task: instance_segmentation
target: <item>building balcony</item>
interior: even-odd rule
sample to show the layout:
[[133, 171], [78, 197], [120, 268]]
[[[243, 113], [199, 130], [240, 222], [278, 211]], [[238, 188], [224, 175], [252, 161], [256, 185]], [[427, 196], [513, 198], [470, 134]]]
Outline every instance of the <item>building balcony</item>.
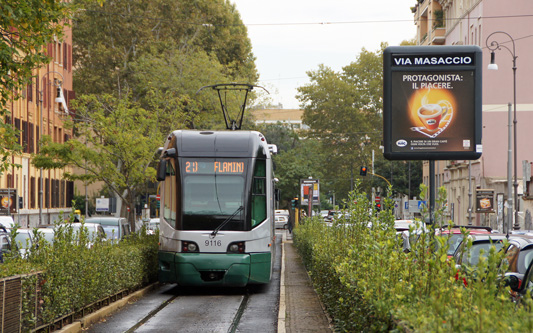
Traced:
[[443, 45], [445, 42], [446, 36], [445, 38], [446, 30], [444, 27], [436, 27], [438, 28], [434, 28], [432, 32], [431, 43], [433, 45]]

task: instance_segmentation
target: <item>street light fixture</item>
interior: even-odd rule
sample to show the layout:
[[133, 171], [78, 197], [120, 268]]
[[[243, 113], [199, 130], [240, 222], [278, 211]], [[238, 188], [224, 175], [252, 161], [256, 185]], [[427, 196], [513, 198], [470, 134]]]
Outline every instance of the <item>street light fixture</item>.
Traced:
[[[518, 195], [517, 190], [518, 186], [517, 177], [517, 113], [516, 90], [516, 62], [517, 56], [516, 56], [514, 39], [507, 33], [502, 31], [496, 31], [489, 35], [486, 40], [486, 46], [491, 52], [491, 62], [488, 66], [488, 70], [498, 70], [498, 66], [495, 62], [495, 50], [501, 50], [502, 47], [508, 50], [512, 56], [513, 66], [512, 68], [513, 72], [513, 122], [514, 149], [513, 153], [514, 157], [514, 180], [513, 184], [514, 190], [514, 223], [513, 227], [516, 231], [520, 229], [518, 218]], [[489, 44], [489, 40], [495, 34], [502, 34], [508, 37], [512, 43], [512, 51], [510, 48], [494, 39]], [[511, 213], [513, 208], [511, 205]]]
[[[64, 82], [64, 78], [62, 74], [56, 71], [50, 71], [45, 73], [41, 79], [42, 83], [42, 87], [39, 92], [40, 98], [40, 117], [39, 140], [39, 153], [42, 147], [40, 142], [42, 141], [43, 131], [43, 98], [45, 83], [44, 85], [44, 80], [47, 75], [52, 74], [57, 74], [61, 77], [61, 81], [57, 83], [51, 83], [57, 87], [57, 94], [54, 102], [61, 104], [64, 110], [68, 115], [68, 109], [63, 94], [61, 87], [62, 82]], [[40, 177], [39, 202], [39, 225], [43, 224], [42, 223], [43, 193], [43, 166], [40, 169]]]

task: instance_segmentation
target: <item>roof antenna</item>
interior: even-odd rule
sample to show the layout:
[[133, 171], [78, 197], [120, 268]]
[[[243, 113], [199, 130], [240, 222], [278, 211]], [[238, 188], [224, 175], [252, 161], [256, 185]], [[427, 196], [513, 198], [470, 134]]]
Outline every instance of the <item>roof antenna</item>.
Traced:
[[[213, 85], [205, 86], [199, 89], [196, 93], [197, 94], [204, 89], [211, 88], [217, 91], [227, 129], [230, 130], [239, 130], [241, 129], [244, 112], [249, 92], [253, 90], [254, 87], [260, 88], [264, 90], [269, 94], [269, 92], [263, 87], [249, 84], [233, 83], [226, 83], [224, 84], [217, 84]], [[226, 103], [226, 95], [227, 91], [234, 91], [245, 91], [244, 100], [241, 106], [236, 118], [232, 119], [228, 111]], [[221, 91], [224, 91], [224, 99], [222, 95]]]

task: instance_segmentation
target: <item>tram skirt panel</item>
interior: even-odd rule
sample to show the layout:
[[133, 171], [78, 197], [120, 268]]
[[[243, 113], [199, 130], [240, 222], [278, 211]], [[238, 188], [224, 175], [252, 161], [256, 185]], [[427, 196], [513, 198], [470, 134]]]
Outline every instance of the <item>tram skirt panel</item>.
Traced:
[[[202, 253], [172, 253], [173, 260], [168, 263], [174, 267], [163, 272], [161, 268], [168, 265], [161, 260], [170, 259], [169, 257], [160, 255], [160, 282], [173, 282], [185, 286], [200, 286], [204, 285], [223, 286], [235, 286], [233, 287], [245, 286], [249, 283], [250, 269], [250, 255], [232, 254]], [[174, 281], [162, 281], [166, 277]]]

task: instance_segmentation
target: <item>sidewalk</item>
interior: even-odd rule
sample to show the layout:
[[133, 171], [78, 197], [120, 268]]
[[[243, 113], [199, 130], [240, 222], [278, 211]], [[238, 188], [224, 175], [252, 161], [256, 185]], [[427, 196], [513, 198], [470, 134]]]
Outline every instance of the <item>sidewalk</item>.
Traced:
[[319, 300], [318, 296], [313, 288], [309, 277], [305, 269], [301, 259], [292, 241], [292, 237], [287, 230], [283, 237], [282, 246], [282, 260], [280, 290], [280, 305], [279, 310], [278, 333], [320, 332], [333, 332], [333, 328]]

